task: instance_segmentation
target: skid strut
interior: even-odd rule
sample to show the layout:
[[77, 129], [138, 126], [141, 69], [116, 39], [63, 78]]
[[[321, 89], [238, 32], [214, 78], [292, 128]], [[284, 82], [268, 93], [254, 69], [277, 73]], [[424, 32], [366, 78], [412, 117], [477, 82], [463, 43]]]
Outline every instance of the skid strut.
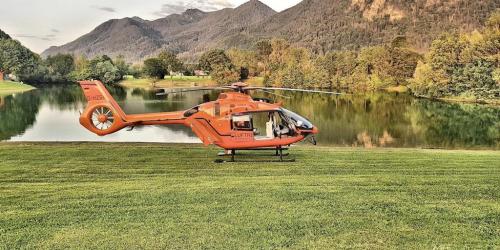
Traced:
[[[226, 153], [219, 154], [219, 156], [230, 156], [230, 160], [228, 161], [222, 159], [218, 159], [214, 162], [220, 163], [227, 162], [295, 162], [295, 159], [287, 159], [283, 158], [290, 155], [287, 153], [282, 152], [285, 151], [289, 150], [288, 149], [287, 147], [277, 147], [275, 148], [265, 148], [243, 149], [237, 149], [227, 150], [230, 152]], [[249, 160], [251, 159], [244, 160], [240, 160], [236, 161], [236, 151], [275, 151], [275, 155], [260, 155], [252, 154], [252, 156], [275, 156], [279, 158], [276, 160]]]

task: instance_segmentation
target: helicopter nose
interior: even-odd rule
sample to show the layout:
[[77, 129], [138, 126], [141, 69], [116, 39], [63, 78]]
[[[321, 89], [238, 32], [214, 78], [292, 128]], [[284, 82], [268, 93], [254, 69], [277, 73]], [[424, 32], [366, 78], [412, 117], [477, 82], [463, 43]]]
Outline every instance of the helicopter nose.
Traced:
[[319, 133], [319, 129], [315, 126], [313, 126], [312, 134], [318, 134]]

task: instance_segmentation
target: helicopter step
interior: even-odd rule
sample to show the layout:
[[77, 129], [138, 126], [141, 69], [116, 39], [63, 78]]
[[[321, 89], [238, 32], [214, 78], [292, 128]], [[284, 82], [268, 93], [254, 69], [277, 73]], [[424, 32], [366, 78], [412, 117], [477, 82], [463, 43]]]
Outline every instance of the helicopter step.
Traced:
[[283, 158], [289, 156], [288, 152], [287, 154], [282, 152], [285, 151], [289, 149], [288, 147], [278, 147], [276, 148], [264, 148], [242, 149], [238, 149], [238, 151], [275, 151], [275, 154], [271, 155], [255, 154], [250, 155], [253, 156], [272, 156], [279, 157], [278, 159], [274, 160], [257, 160], [253, 159], [241, 160], [236, 161], [235, 158], [236, 155], [242, 155], [240, 154], [236, 154], [236, 150], [228, 150], [224, 152], [219, 153], [218, 156], [231, 156], [230, 160], [226, 160], [220, 159], [215, 160], [216, 163], [235, 162], [295, 162], [295, 159], [287, 159]]

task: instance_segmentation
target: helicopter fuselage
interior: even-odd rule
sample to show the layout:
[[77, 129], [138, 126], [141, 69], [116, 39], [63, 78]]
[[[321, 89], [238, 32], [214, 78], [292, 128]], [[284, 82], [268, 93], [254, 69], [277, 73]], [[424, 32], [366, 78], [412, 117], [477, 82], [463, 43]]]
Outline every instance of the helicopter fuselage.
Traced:
[[127, 115], [109, 93], [100, 81], [84, 81], [80, 83], [88, 102], [88, 106], [80, 117], [80, 123], [90, 131], [100, 136], [104, 136], [118, 131], [127, 127], [131, 127], [151, 125], [162, 125], [179, 124], [189, 127], [205, 145], [215, 145], [228, 150], [264, 148], [275, 148], [287, 146], [303, 140], [308, 136], [318, 133], [318, 129], [306, 119], [281, 107], [281, 103], [275, 104], [255, 100], [247, 93], [231, 92], [221, 93], [217, 100], [201, 104], [188, 110], [183, 111]]

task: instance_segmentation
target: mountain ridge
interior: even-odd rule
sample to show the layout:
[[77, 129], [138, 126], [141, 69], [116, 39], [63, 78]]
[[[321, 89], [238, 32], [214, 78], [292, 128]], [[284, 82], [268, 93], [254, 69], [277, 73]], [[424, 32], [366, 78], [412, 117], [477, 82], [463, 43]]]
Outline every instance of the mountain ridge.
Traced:
[[361, 47], [389, 42], [397, 36], [406, 36], [415, 49], [425, 50], [433, 39], [443, 32], [453, 30], [472, 30], [480, 26], [492, 11], [500, 7], [500, 3], [496, 0], [475, 1], [461, 0], [412, 0], [408, 1], [390, 0], [305, 0], [294, 6], [279, 13], [257, 0], [251, 0], [235, 8], [228, 8], [210, 12], [206, 12], [196, 9], [189, 9], [184, 12], [149, 21], [137, 17], [110, 20], [98, 26], [94, 30], [72, 42], [58, 47], [52, 47], [43, 52], [43, 56], [61, 53], [83, 54], [90, 57], [102, 54], [113, 56], [123, 55], [129, 62], [138, 62], [157, 53], [164, 48], [180, 54], [183, 58], [193, 58], [211, 48], [250, 48], [257, 40], [276, 37], [284, 38], [296, 45], [306, 47], [319, 54], [338, 49], [357, 49]]

